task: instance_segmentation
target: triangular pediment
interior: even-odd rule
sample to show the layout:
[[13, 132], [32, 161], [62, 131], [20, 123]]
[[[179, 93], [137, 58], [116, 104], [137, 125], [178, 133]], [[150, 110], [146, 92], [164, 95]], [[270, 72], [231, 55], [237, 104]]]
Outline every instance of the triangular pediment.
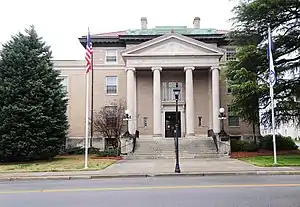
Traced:
[[123, 57], [138, 56], [160, 56], [189, 55], [204, 55], [223, 56], [224, 52], [223, 50], [213, 45], [198, 41], [188, 37], [178, 34], [171, 33], [153, 39], [149, 41], [143, 43], [132, 47], [125, 50], [121, 53]]

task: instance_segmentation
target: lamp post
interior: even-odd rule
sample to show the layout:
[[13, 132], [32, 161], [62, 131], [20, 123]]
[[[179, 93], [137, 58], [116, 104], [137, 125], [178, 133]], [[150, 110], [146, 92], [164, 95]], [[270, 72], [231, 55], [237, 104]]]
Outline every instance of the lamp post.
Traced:
[[220, 136], [221, 141], [228, 141], [229, 137], [225, 131], [224, 128], [224, 121], [226, 118], [225, 110], [224, 108], [220, 108], [219, 111], [219, 115], [218, 119], [221, 120], [221, 129], [219, 133], [219, 138]]
[[180, 89], [178, 87], [178, 83], [176, 83], [176, 88], [173, 89], [174, 97], [175, 95], [176, 105], [176, 116], [175, 133], [175, 148], [176, 158], [175, 173], [180, 173], [181, 171], [180, 172], [179, 159], [179, 149], [178, 132], [178, 102], [180, 91]]
[[126, 109], [125, 112], [125, 117], [126, 118], [122, 119], [126, 121], [126, 134], [128, 132], [129, 134], [129, 120], [131, 120], [131, 116], [128, 114], [130, 113], [128, 109]]

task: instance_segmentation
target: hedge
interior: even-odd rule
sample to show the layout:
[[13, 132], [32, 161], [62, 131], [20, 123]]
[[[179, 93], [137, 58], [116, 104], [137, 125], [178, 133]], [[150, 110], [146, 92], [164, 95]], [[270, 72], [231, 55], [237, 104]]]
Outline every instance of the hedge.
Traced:
[[231, 140], [231, 151], [234, 152], [240, 152], [244, 151], [249, 152], [253, 152], [258, 151], [259, 147], [258, 145], [252, 142], [245, 141], [241, 140]]
[[[230, 140], [231, 146], [231, 151], [234, 152], [240, 152], [244, 151], [249, 152], [254, 152], [260, 150], [258, 149], [273, 150], [273, 136], [271, 135], [267, 135], [260, 138], [258, 144], [251, 142], [243, 140], [236, 140], [234, 139]], [[290, 137], [285, 137], [281, 135], [276, 135], [276, 148], [278, 151], [283, 150], [291, 150], [298, 149], [298, 147], [295, 143], [293, 139]]]
[[[104, 151], [100, 151], [100, 150], [101, 149], [92, 147], [93, 148], [88, 148], [88, 154], [93, 154], [97, 156], [104, 157], [111, 157], [120, 156], [121, 150], [116, 148], [117, 149], [105, 149]], [[85, 152], [85, 148], [83, 147], [74, 147], [72, 148], [68, 148], [62, 151], [61, 154], [62, 155], [83, 155]]]
[[[285, 137], [281, 135], [275, 135], [276, 141], [276, 149], [279, 150], [291, 150], [298, 149], [298, 147], [295, 143], [293, 139], [290, 137]], [[262, 137], [259, 142], [259, 146], [261, 149], [272, 150], [273, 150], [273, 136], [271, 135], [267, 135], [263, 137]]]

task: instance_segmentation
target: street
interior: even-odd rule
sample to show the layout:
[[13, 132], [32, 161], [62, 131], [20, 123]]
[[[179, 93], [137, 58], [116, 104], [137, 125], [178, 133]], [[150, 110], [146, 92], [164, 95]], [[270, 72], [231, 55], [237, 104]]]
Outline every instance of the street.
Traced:
[[228, 207], [239, 206], [237, 207], [256, 206], [262, 207], [266, 206], [279, 207], [285, 206], [288, 207], [300, 207], [300, 176], [293, 175], [285, 176], [281, 176], [222, 176], [200, 177], [162, 177], [142, 178], [83, 180], [63, 180], [31, 181], [14, 181], [0, 182], [0, 202], [2, 207], [19, 207], [23, 206], [38, 207], [67, 206], [76, 207], [99, 206], [112, 207], [116, 206], [131, 207], [139, 206], [148, 207], [170, 206], [207, 207]]

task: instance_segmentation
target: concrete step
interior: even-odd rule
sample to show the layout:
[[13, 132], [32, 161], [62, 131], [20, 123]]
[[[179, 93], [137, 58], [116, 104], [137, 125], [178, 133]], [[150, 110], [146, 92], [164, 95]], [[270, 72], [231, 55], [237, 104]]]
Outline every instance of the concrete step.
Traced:
[[[136, 144], [136, 149], [134, 154], [126, 156], [125, 159], [175, 159], [175, 146], [173, 138], [169, 139], [163, 138], [138, 138]], [[213, 138], [201, 137], [197, 137], [193, 138], [179, 138], [179, 153], [180, 151], [179, 158], [216, 158], [226, 156], [217, 153], [216, 148], [212, 139]]]
[[[175, 160], [176, 158], [175, 154], [166, 154], [158, 155], [150, 154], [138, 155], [132, 154], [134, 155], [128, 155], [124, 156], [124, 159], [128, 160], [132, 160], [139, 159], [137, 160], [150, 159], [171, 159]], [[208, 153], [205, 153], [201, 154], [196, 154], [198, 155], [190, 154], [181, 154], [179, 155], [179, 159], [196, 159], [194, 158], [201, 159], [201, 158], [205, 159], [209, 158], [210, 159], [216, 159], [225, 157], [229, 157], [226, 155], [216, 154]]]

